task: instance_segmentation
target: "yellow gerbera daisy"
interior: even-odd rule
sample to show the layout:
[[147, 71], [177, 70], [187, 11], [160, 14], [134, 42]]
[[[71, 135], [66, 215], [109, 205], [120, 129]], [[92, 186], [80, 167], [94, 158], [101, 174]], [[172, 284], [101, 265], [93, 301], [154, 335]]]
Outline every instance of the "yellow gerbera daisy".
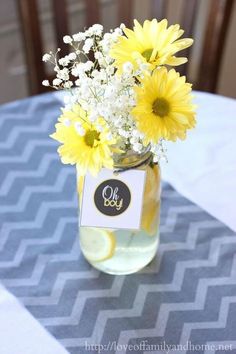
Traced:
[[109, 131], [103, 118], [99, 118], [98, 123], [101, 128], [102, 126], [102, 131], [98, 130], [97, 125], [91, 123], [88, 119], [86, 112], [82, 109], [80, 105], [74, 105], [73, 110], [63, 110], [63, 114], [60, 116], [59, 121], [55, 126], [57, 131], [50, 136], [53, 138], [63, 144], [58, 148], [58, 152], [64, 164], [76, 164], [79, 175], [85, 175], [88, 169], [92, 175], [96, 175], [103, 166], [112, 170], [113, 164], [112, 152], [113, 153], [112, 147], [116, 142], [114, 139], [109, 137]]
[[153, 21], [145, 20], [143, 26], [136, 20], [134, 20], [134, 24], [133, 31], [127, 28], [123, 29], [126, 36], [120, 36], [117, 43], [113, 47], [110, 53], [111, 57], [115, 60], [115, 66], [122, 72], [122, 67], [125, 62], [131, 62], [136, 69], [137, 65], [137, 60], [141, 60], [141, 62], [148, 63], [151, 67], [153, 69], [161, 65], [170, 65], [174, 66], [182, 64], [186, 62], [188, 58], [182, 57], [176, 58], [174, 54], [192, 45], [193, 41], [191, 38], [178, 39], [183, 35], [184, 31], [180, 29], [180, 25], [172, 25], [167, 28], [169, 22], [165, 19], [159, 22], [155, 19], [151, 20]]
[[186, 130], [195, 127], [195, 110], [196, 106], [192, 104], [191, 85], [187, 83], [185, 77], [181, 77], [173, 68], [169, 71], [163, 67], [155, 70], [152, 75], [145, 75], [140, 84], [136, 89], [137, 101], [136, 106], [132, 111], [133, 116], [137, 123], [138, 128], [145, 136], [145, 143], [156, 142], [161, 138], [174, 141], [178, 138], [185, 139], [186, 135]]

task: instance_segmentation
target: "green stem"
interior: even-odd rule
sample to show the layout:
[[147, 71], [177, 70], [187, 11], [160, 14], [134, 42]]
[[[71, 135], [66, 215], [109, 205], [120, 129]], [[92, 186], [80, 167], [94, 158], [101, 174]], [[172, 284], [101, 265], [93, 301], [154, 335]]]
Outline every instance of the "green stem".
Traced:
[[134, 230], [131, 234], [127, 244], [127, 247], [130, 247], [131, 244], [135, 235], [135, 234]]

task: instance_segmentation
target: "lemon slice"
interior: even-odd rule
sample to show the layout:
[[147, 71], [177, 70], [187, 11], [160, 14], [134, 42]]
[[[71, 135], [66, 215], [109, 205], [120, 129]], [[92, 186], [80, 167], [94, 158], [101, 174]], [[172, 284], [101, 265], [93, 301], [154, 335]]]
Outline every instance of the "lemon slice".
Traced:
[[160, 206], [160, 202], [156, 202], [155, 200], [152, 200], [148, 203], [144, 204], [142, 218], [142, 229], [148, 234], [146, 235], [152, 236], [156, 235], [158, 226], [159, 224]]
[[113, 232], [102, 229], [96, 228], [90, 228], [82, 227], [80, 230], [80, 241], [81, 247], [85, 257], [90, 261], [95, 262], [103, 261], [108, 259], [112, 257], [114, 253], [116, 244], [116, 240]]
[[153, 167], [148, 166], [147, 168], [147, 172], [145, 188], [144, 195], [144, 201], [145, 203], [148, 202], [153, 199], [159, 200], [160, 198], [160, 170], [158, 166], [156, 165]]

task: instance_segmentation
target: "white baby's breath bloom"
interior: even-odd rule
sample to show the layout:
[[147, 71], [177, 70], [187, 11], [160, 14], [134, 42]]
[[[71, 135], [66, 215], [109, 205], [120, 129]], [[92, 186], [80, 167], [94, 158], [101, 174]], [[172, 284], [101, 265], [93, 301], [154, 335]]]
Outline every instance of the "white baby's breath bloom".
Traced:
[[75, 60], [77, 56], [76, 57], [76, 53], [73, 52], [68, 55], [69, 60], [73, 61], [74, 60]]
[[59, 59], [58, 61], [61, 66], [67, 66], [70, 62], [69, 56], [65, 56], [65, 57]]
[[114, 120], [114, 124], [115, 128], [119, 128], [122, 124], [122, 119], [119, 117]]
[[129, 132], [121, 128], [118, 130], [118, 133], [122, 136], [126, 138], [128, 138], [130, 134], [129, 133]]
[[65, 81], [69, 80], [69, 70], [67, 68], [63, 68], [63, 69], [58, 71], [57, 74], [57, 78], [58, 78]]
[[73, 85], [73, 82], [71, 81], [66, 81], [64, 84], [64, 88], [70, 89]]
[[78, 32], [80, 33], [77, 33], [72, 36], [74, 41], [79, 42], [83, 41], [83, 39], [84, 41], [86, 37], [84, 33], [82, 32]]
[[67, 35], [66, 34], [63, 38], [63, 42], [66, 44], [71, 44], [73, 40], [71, 36]]
[[94, 35], [92, 27], [89, 27], [84, 33], [86, 38], [89, 38], [93, 36]]
[[92, 68], [94, 64], [92, 61], [87, 61], [84, 65], [85, 71], [90, 71]]
[[101, 41], [110, 41], [111, 37], [111, 34], [109, 33], [105, 33], [103, 37], [103, 40]]
[[50, 86], [50, 84], [48, 80], [43, 80], [42, 83], [42, 85], [48, 87], [46, 86]]
[[103, 58], [103, 54], [99, 51], [96, 51], [94, 54], [95, 59], [99, 60]]
[[137, 143], [133, 144], [133, 147], [134, 151], [139, 153], [142, 152], [143, 146], [141, 143]]
[[137, 143], [138, 142], [138, 138], [135, 137], [131, 137], [130, 139], [130, 143], [133, 144]]
[[120, 36], [122, 35], [122, 29], [119, 27], [115, 28], [115, 29], [112, 35], [113, 38], [116, 39]]
[[88, 54], [90, 50], [93, 45], [93, 39], [91, 38], [87, 38], [85, 41], [83, 48], [83, 51], [86, 53], [84, 54]]
[[84, 76], [86, 71], [90, 71], [93, 66], [93, 62], [89, 61], [85, 62], [87, 63], [81, 63], [77, 64], [73, 67], [71, 71], [72, 75], [76, 77], [80, 76], [80, 77]]
[[113, 75], [115, 71], [115, 67], [113, 66], [107, 66], [106, 71], [109, 76]]
[[125, 62], [123, 65], [123, 71], [126, 73], [131, 73], [133, 69], [133, 64], [130, 62]]
[[152, 143], [150, 149], [153, 154], [153, 159], [154, 163], [158, 163], [162, 161], [167, 162], [168, 162], [166, 154], [167, 152], [166, 148], [164, 146], [164, 142], [161, 138], [157, 144]]
[[60, 67], [56, 64], [54, 68], [55, 73], [56, 72], [60, 71]]
[[132, 132], [132, 135], [133, 137], [138, 139], [138, 138], [142, 139], [144, 137], [143, 133], [142, 133], [136, 129], [135, 128]]
[[102, 34], [103, 30], [103, 26], [100, 24], [94, 24], [92, 27], [93, 33], [96, 35], [100, 36]]
[[110, 86], [107, 86], [105, 90], [104, 95], [106, 98], [110, 98], [114, 97], [116, 88], [114, 86], [108, 85]]
[[43, 55], [42, 60], [42, 61], [46, 62], [50, 60], [51, 59], [51, 55], [48, 53], [47, 53]]
[[62, 80], [57, 78], [56, 77], [53, 81], [53, 85], [56, 86], [60, 85], [62, 82]]
[[71, 73], [73, 76], [78, 77], [80, 75], [80, 71], [79, 64], [78, 64], [72, 68]]
[[99, 76], [99, 71], [95, 69], [94, 71], [93, 69], [93, 73], [92, 71], [91, 75], [94, 79], [95, 78]]
[[[104, 53], [105, 53], [109, 52], [110, 48], [109, 42], [103, 41], [102, 44], [102, 49]], [[103, 57], [99, 60], [104, 60]]]
[[97, 120], [98, 116], [97, 112], [94, 111], [89, 115], [89, 119], [91, 122], [95, 122]]

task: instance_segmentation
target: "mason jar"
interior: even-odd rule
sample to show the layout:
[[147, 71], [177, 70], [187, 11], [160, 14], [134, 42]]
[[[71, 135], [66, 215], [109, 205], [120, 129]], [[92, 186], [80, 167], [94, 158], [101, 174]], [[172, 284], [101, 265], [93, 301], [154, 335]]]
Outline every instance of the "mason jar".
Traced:
[[[153, 164], [151, 158], [151, 153], [147, 151], [142, 154], [128, 153], [116, 156], [114, 168], [114, 177], [118, 174], [134, 169], [144, 170], [146, 172], [142, 205], [141, 220], [139, 230], [125, 229], [114, 229], [95, 227], [79, 227], [79, 237], [81, 250], [84, 256], [91, 265], [103, 272], [111, 274], [130, 274], [138, 271], [150, 263], [156, 254], [159, 242], [160, 204], [161, 189], [160, 172], [159, 164]], [[79, 197], [79, 206], [81, 204], [84, 182], [84, 177], [79, 175], [77, 171], [77, 189]], [[135, 193], [141, 193], [138, 189]]]

